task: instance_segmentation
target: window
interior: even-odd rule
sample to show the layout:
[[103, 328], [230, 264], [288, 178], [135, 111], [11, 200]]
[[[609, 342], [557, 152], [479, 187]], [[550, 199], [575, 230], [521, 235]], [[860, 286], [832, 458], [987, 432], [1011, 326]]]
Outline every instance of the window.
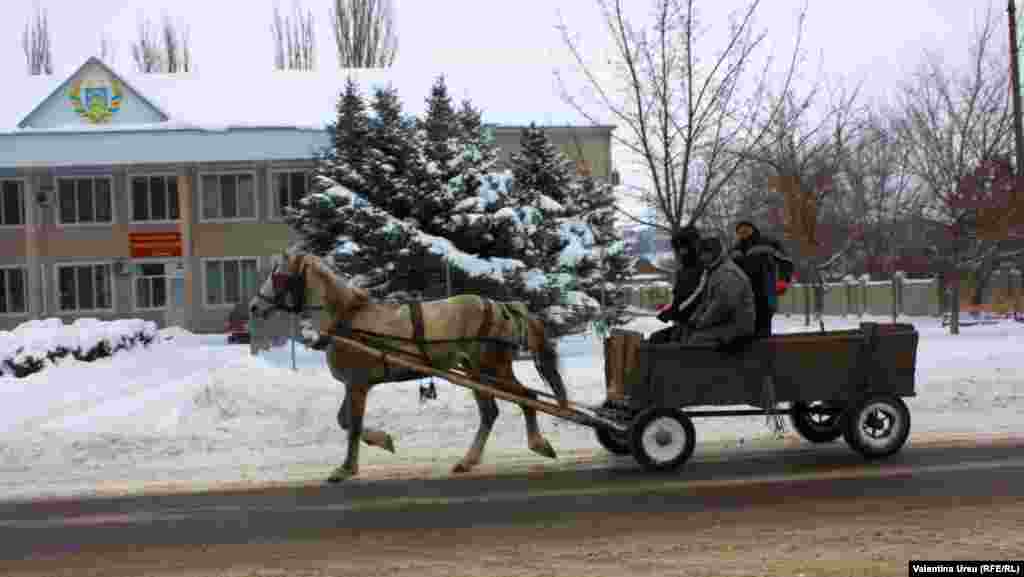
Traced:
[[58, 180], [59, 207], [58, 212], [60, 224], [105, 223], [112, 223], [112, 204], [111, 181], [108, 177], [64, 178]]
[[9, 180], [2, 180], [0, 183], [0, 226], [17, 226], [25, 224], [25, 210], [24, 193], [21, 181]]
[[136, 268], [135, 289], [135, 309], [166, 309], [168, 296], [168, 282], [164, 263], [143, 263]]
[[26, 299], [27, 295], [26, 284], [26, 271], [22, 268], [0, 268], [0, 314], [8, 315], [13, 314], [22, 314], [26, 313]]
[[219, 175], [206, 175], [202, 176], [203, 198], [202, 218], [206, 220], [227, 219], [250, 219], [255, 218], [255, 200], [254, 177], [250, 174], [223, 174]]
[[113, 310], [111, 264], [97, 264], [75, 265], [57, 265], [58, 303], [59, 311], [65, 312], [72, 311], [80, 311]]
[[274, 203], [276, 215], [279, 219], [285, 215], [284, 207], [297, 208], [299, 199], [309, 193], [310, 175], [307, 171], [274, 172], [273, 179]]
[[206, 260], [204, 268], [205, 278], [205, 301], [208, 306], [234, 305], [248, 300], [255, 296], [257, 285], [257, 258], [243, 258], [241, 259], [214, 259]]
[[137, 222], [142, 221], [156, 221], [179, 220], [179, 213], [177, 180], [175, 176], [136, 176], [131, 178], [132, 210], [132, 220]]

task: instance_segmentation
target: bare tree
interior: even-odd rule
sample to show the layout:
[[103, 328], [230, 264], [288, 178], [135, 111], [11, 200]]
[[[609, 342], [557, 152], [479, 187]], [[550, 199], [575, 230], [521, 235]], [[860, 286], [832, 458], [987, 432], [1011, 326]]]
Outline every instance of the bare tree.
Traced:
[[108, 64], [112, 64], [116, 56], [115, 46], [111, 37], [105, 32], [100, 39], [100, 44], [98, 56], [103, 61]]
[[192, 68], [192, 57], [187, 26], [179, 31], [178, 27], [169, 17], [165, 16], [163, 24], [157, 30], [148, 19], [139, 24], [139, 39], [132, 47], [132, 55], [138, 71], [142, 73], [166, 73], [189, 72]]
[[[841, 91], [833, 95], [823, 113], [817, 118], [812, 117], [815, 106], [821, 99], [821, 89], [818, 83], [800, 97], [792, 88], [773, 98], [779, 111], [771, 120], [771, 129], [776, 134], [761, 145], [739, 149], [735, 154], [759, 167], [767, 167], [772, 188], [784, 196], [766, 197], [761, 206], [742, 197], [737, 205], [745, 210], [743, 216], [757, 218], [763, 221], [784, 220], [787, 235], [797, 240], [798, 252], [806, 281], [814, 286], [814, 310], [820, 323], [824, 305], [825, 274], [849, 266], [847, 255], [860, 239], [860, 216], [848, 201], [849, 186], [839, 177], [852, 142], [861, 134], [863, 123], [862, 111], [857, 104], [859, 90]], [[780, 199], [790, 219], [771, 218], [778, 210]], [[811, 301], [807, 292], [805, 323], [810, 324]]]
[[964, 201], [962, 186], [973, 181], [977, 169], [984, 163], [1009, 156], [1012, 151], [1012, 119], [1008, 95], [1008, 72], [1003, 50], [997, 43], [997, 24], [990, 9], [971, 43], [969, 69], [953, 70], [934, 54], [928, 54], [913, 79], [899, 93], [899, 117], [896, 127], [908, 153], [908, 161], [926, 204], [925, 217], [948, 232], [936, 240], [936, 255], [944, 266], [944, 272], [952, 276], [951, 334], [959, 334], [960, 276], [968, 272], [990, 267], [993, 261], [1003, 255], [1000, 241], [985, 238], [978, 226], [976, 206]]
[[274, 12], [274, 20], [271, 28], [274, 42], [275, 69], [282, 70], [288, 69], [295, 70], [315, 70], [315, 48], [314, 21], [312, 12], [308, 10], [304, 16], [297, 2], [294, 7], [293, 17], [282, 17], [276, 5]]
[[[717, 197], [747, 161], [735, 152], [760, 147], [772, 136], [767, 119], [775, 116], [779, 110], [762, 106], [771, 62], [766, 63], [750, 94], [743, 95], [744, 83], [753, 73], [752, 60], [766, 33], [753, 34], [753, 16], [761, 0], [754, 0], [732, 20], [726, 45], [712, 60], [703, 62], [698, 56], [698, 22], [694, 13], [695, 0], [655, 0], [653, 25], [637, 28], [624, 13], [624, 0], [596, 0], [615, 45], [614, 61], [620, 86], [606, 85], [583, 59], [583, 53], [563, 22], [559, 27], [596, 104], [625, 129], [626, 135], [612, 137], [640, 160], [651, 187], [635, 191], [644, 204], [655, 209], [659, 222], [651, 223], [622, 211], [631, 220], [673, 231], [702, 218]], [[580, 99], [570, 94], [561, 77], [563, 98], [591, 123], [600, 123]], [[804, 17], [801, 13], [796, 47], [784, 77], [783, 92], [787, 91], [796, 68]], [[616, 96], [625, 91], [624, 103]]]
[[26, 25], [23, 34], [22, 43], [29, 75], [49, 75], [53, 73], [52, 62], [51, 40], [46, 11], [37, 7], [37, 12]]
[[867, 114], [863, 130], [850, 144], [848, 152], [842, 159], [840, 171], [843, 185], [849, 188], [846, 197], [849, 213], [857, 215], [863, 230], [860, 258], [862, 270], [890, 275], [896, 271], [901, 262], [907, 265], [907, 260], [899, 257], [909, 249], [922, 249], [924, 244], [922, 235], [909, 234], [913, 225], [919, 223], [921, 212], [920, 188], [914, 185], [908, 159], [910, 151], [896, 136], [891, 117], [877, 110], [870, 110]]
[[366, 68], [389, 67], [394, 63], [397, 53], [398, 39], [392, 0], [335, 0], [331, 15], [332, 26], [336, 41], [339, 64], [340, 68]]

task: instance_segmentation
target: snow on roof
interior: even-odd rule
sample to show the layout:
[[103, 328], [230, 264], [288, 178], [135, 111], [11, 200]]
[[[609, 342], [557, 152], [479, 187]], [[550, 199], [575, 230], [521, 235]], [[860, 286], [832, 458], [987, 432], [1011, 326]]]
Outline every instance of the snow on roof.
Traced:
[[[168, 115], [173, 123], [203, 127], [243, 126], [321, 128], [334, 117], [337, 99], [349, 75], [356, 79], [364, 96], [370, 96], [372, 87], [390, 85], [396, 88], [406, 111], [413, 114], [421, 113], [435, 78], [443, 73], [452, 98], [457, 104], [467, 97], [483, 112], [484, 121], [491, 124], [525, 125], [531, 122], [547, 125], [567, 124], [582, 125], [590, 124], [561, 100], [551, 72], [545, 68], [530, 66], [445, 65], [433, 70], [419, 68], [361, 69], [307, 71], [249, 70], [234, 71], [214, 70], [174, 74], [142, 74], [111, 68], [125, 82]], [[80, 64], [57, 71], [52, 76], [26, 76], [16, 80], [12, 89], [0, 91], [0, 131], [17, 132], [17, 124], [21, 121], [80, 68]], [[80, 130], [97, 130], [88, 126], [76, 126]]]

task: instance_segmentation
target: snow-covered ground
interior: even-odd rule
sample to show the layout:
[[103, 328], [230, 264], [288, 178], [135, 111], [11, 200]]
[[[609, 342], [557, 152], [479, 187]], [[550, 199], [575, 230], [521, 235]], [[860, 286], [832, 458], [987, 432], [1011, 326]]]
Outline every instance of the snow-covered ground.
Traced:
[[[179, 329], [166, 329], [160, 334], [171, 339], [89, 363], [68, 359], [26, 378], [0, 377], [0, 499], [113, 491], [147, 487], [320, 480], [345, 457], [346, 438], [334, 420], [344, 389], [330, 377], [322, 354], [297, 346], [297, 372], [292, 370], [289, 346], [251, 357], [247, 345], [227, 345], [225, 335], [193, 335]], [[1013, 322], [965, 327], [960, 336], [949, 336], [937, 318], [907, 318], [921, 333], [917, 373], [919, 397], [908, 399], [913, 419], [913, 432], [1024, 432], [1024, 324]], [[419, 403], [419, 382], [377, 385], [368, 401], [367, 424], [385, 429], [396, 438], [397, 455], [364, 446], [361, 452], [363, 469], [399, 465], [431, 466], [445, 471], [467, 450], [477, 425], [477, 410], [469, 390], [438, 380], [438, 399]], [[599, 340], [590, 335], [565, 338], [561, 344], [563, 371], [573, 400], [597, 404], [604, 397], [603, 362]], [[528, 452], [520, 408], [504, 402], [483, 462], [512, 458], [542, 464], [550, 461]], [[702, 419], [697, 422], [698, 442], [736, 443], [771, 434], [763, 417]], [[590, 429], [541, 415], [541, 429], [562, 457], [599, 449]], [[531, 361], [517, 362], [516, 372], [527, 385], [542, 388]], [[804, 331], [802, 317], [776, 318], [776, 332]], [[628, 327], [648, 333], [664, 326], [651, 317], [638, 318]], [[827, 330], [856, 326], [860, 319], [826, 318]]]

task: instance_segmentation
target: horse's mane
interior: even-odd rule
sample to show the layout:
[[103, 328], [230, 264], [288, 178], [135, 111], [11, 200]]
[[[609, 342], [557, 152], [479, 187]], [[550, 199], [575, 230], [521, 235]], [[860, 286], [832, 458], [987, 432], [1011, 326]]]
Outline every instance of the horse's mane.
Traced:
[[369, 294], [365, 289], [350, 286], [344, 281], [317, 256], [309, 253], [299, 255], [299, 270], [304, 274], [307, 284], [319, 290], [325, 304], [334, 309], [334, 316], [337, 320], [346, 318], [354, 311], [369, 303]]

